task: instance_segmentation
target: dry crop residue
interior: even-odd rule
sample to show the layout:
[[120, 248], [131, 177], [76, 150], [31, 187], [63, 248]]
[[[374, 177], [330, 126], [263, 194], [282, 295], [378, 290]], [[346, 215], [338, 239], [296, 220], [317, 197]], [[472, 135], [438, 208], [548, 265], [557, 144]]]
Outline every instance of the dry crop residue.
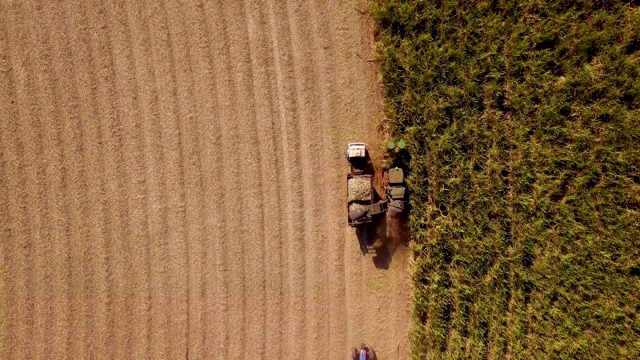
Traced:
[[353, 229], [346, 225], [346, 163], [343, 152], [347, 142], [362, 139], [371, 128], [372, 76], [365, 61], [357, 55], [362, 49], [360, 2], [273, 1], [108, 1], [2, 2], [0, 8], [0, 181], [0, 358], [199, 358], [336, 359], [348, 357], [349, 347], [364, 341], [375, 348], [380, 358], [394, 359], [407, 357], [410, 297], [407, 249], [402, 246], [376, 262], [361, 255]]
[[348, 179], [348, 201], [367, 201], [371, 199], [372, 184], [370, 177], [356, 177]]

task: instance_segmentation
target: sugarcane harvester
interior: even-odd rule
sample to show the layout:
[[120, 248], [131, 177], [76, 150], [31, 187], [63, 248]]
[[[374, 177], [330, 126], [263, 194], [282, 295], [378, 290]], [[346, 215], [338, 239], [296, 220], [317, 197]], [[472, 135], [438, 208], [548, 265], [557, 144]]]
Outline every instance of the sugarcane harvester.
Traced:
[[[402, 139], [397, 142], [391, 141], [387, 142], [388, 158], [383, 163], [384, 175], [386, 183], [385, 192], [389, 207], [388, 213], [393, 217], [397, 217], [401, 216], [408, 210], [407, 191], [405, 180], [405, 173], [403, 169], [406, 165], [407, 161], [406, 143]], [[391, 162], [391, 167], [386, 165]]]
[[386, 190], [386, 194], [388, 202], [390, 215], [396, 217], [401, 215], [404, 213], [406, 206], [406, 190], [404, 182], [404, 173], [402, 168], [396, 167], [387, 170], [385, 173], [386, 183], [387, 181]]
[[369, 160], [365, 143], [349, 143], [346, 152], [346, 157], [350, 165], [350, 172], [347, 176], [348, 200], [347, 206], [348, 212], [348, 224], [352, 227], [358, 227], [372, 222], [374, 217], [387, 211], [388, 205], [387, 201], [379, 201], [374, 204], [374, 193], [372, 175], [365, 173]]

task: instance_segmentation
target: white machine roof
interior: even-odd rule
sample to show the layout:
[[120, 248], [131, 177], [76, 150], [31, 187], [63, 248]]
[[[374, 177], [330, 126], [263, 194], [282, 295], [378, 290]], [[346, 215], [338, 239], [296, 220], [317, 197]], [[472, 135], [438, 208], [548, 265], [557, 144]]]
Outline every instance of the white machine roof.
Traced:
[[349, 144], [348, 145], [347, 156], [350, 158], [361, 157], [365, 157], [366, 155], [366, 147], [365, 143], [351, 143]]

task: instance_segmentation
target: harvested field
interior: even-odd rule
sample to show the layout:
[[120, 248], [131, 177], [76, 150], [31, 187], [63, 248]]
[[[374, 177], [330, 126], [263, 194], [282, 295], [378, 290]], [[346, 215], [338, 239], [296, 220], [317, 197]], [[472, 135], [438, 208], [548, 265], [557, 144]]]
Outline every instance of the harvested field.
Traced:
[[273, 1], [120, 1], [0, 2], [0, 251], [0, 358], [80, 358], [339, 359], [348, 357], [350, 347], [363, 341], [375, 348], [380, 359], [401, 359], [407, 357], [410, 297], [407, 248], [393, 245], [376, 259], [361, 256], [354, 230], [346, 225], [346, 162], [342, 153], [347, 142], [371, 134], [376, 113], [374, 75], [359, 53], [365, 51], [361, 2]]

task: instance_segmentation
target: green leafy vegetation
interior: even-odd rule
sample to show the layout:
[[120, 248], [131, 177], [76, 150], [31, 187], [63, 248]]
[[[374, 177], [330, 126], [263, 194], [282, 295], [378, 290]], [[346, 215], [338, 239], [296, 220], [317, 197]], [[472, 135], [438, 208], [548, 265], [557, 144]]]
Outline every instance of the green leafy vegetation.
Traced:
[[406, 139], [411, 158], [409, 182], [412, 208], [409, 221], [415, 258], [412, 355], [416, 358], [463, 358], [640, 359], [640, 8], [637, 1], [450, 1], [382, 0], [373, 6], [390, 133], [393, 137]]

